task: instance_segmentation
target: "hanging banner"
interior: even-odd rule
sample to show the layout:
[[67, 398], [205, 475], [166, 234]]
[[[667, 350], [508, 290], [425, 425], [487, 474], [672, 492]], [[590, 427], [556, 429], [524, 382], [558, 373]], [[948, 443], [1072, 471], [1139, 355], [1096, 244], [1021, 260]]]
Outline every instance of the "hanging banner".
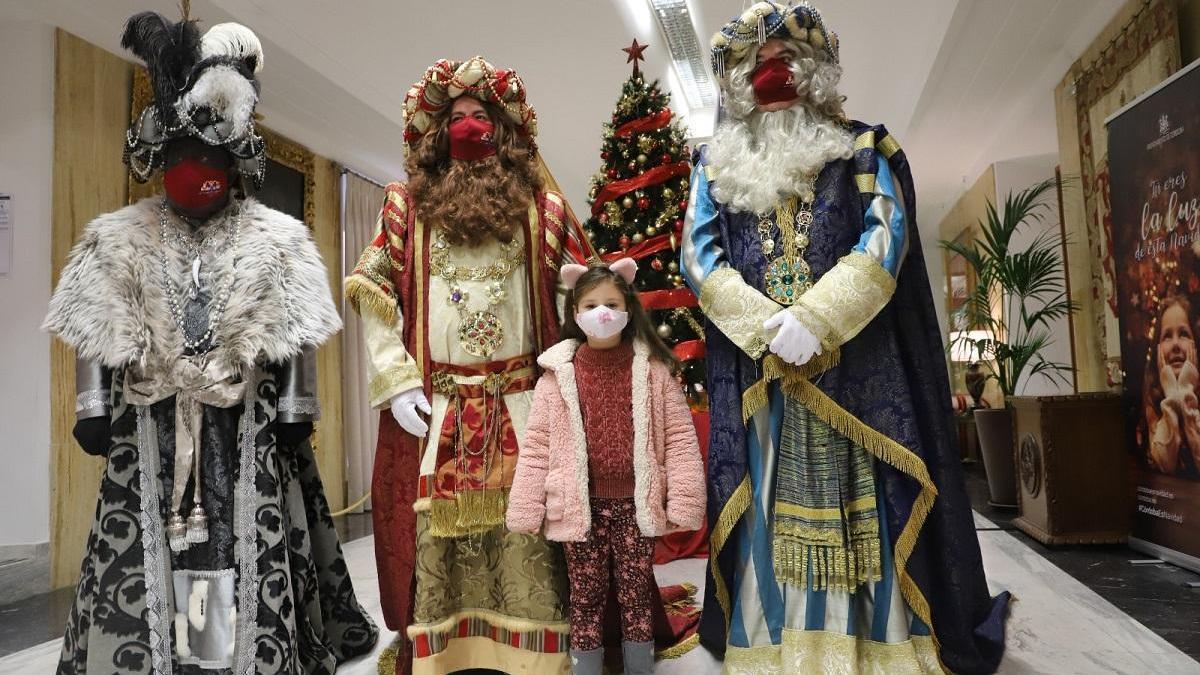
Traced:
[[1200, 359], [1197, 355], [1200, 347], [1200, 96], [1200, 64], [1199, 60], [1107, 119], [1112, 220], [1124, 389], [1135, 505], [1131, 545], [1200, 572]]

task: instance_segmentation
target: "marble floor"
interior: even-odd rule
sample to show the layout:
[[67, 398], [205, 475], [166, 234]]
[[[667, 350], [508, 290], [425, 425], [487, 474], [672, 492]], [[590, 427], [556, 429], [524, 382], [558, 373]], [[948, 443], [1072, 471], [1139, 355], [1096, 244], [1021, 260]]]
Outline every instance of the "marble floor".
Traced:
[[[980, 543], [992, 590], [1010, 590], [1016, 598], [1009, 624], [1008, 648], [1000, 672], [1006, 674], [1089, 675], [1101, 673], [1175, 675], [1200, 674], [1200, 664], [991, 521], [977, 514]], [[382, 626], [373, 555], [374, 538], [369, 536], [345, 544], [345, 552], [359, 598]], [[0, 675], [21, 675], [53, 672], [59, 640], [52, 640], [0, 659]], [[655, 672], [661, 675], [701, 675], [720, 672], [720, 664], [700, 647], [680, 658], [659, 662]], [[675, 561], [656, 570], [660, 583], [669, 584], [687, 580], [702, 586], [704, 560]], [[395, 636], [385, 631], [374, 654], [346, 665], [340, 672], [350, 675], [368, 675], [375, 672], [374, 658]]]

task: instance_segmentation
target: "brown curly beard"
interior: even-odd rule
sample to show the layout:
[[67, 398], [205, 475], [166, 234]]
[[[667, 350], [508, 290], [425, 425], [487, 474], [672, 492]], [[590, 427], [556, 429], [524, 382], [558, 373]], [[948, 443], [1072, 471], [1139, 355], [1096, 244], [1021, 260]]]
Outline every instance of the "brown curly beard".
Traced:
[[534, 161], [529, 142], [520, 138], [502, 114], [485, 104], [495, 128], [497, 154], [477, 161], [454, 160], [449, 158], [448, 118], [438, 119], [407, 160], [408, 186], [421, 217], [425, 223], [442, 231], [450, 243], [474, 247], [491, 239], [511, 243], [515, 232], [527, 222], [529, 206], [535, 195], [542, 190], [542, 182]]

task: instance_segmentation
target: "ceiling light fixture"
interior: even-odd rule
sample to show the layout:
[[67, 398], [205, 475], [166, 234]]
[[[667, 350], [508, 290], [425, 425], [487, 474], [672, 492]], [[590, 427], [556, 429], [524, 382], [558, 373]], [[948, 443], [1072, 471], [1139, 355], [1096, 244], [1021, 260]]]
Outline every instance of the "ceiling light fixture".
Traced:
[[647, 0], [667, 42], [667, 46], [679, 81], [690, 109], [713, 108], [718, 104], [717, 91], [709, 71], [706, 52], [701, 48], [688, 6], [687, 0]]

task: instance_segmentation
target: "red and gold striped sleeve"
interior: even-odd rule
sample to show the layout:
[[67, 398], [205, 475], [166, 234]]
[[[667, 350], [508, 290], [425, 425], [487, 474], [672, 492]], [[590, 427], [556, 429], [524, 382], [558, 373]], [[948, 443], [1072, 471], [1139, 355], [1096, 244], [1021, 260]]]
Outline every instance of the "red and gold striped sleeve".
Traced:
[[543, 212], [546, 222], [547, 252], [547, 265], [554, 270], [558, 270], [562, 265], [571, 263], [585, 264], [598, 258], [583, 229], [562, 194], [555, 191], [547, 191], [543, 203]]
[[410, 201], [406, 188], [402, 183], [391, 183], [385, 189], [385, 196], [376, 224], [376, 235], [372, 242], [362, 253], [351, 275], [344, 280], [344, 292], [354, 309], [361, 314], [368, 311], [389, 327], [397, 322], [398, 304], [394, 278], [403, 269], [405, 239]]

